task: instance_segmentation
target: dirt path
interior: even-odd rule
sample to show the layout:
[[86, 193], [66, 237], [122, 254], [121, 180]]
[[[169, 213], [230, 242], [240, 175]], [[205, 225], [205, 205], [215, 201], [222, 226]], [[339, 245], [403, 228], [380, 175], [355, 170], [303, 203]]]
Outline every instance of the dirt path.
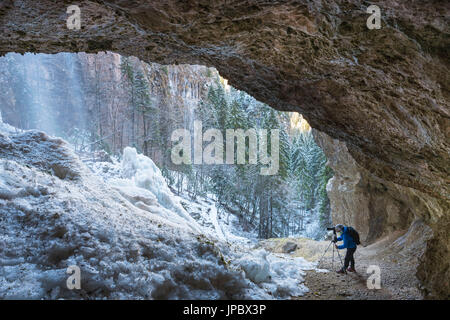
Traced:
[[[366, 247], [359, 246], [355, 254], [356, 266], [357, 273], [337, 274], [332, 268], [332, 248], [330, 247], [319, 268], [329, 270], [329, 272], [306, 271], [305, 284], [311, 291], [300, 297], [292, 297], [292, 299], [309, 300], [354, 299], [386, 300], [409, 299], [423, 299], [418, 288], [419, 283], [415, 275], [417, 261], [393, 249], [391, 245], [396, 235]], [[283, 245], [288, 241], [297, 243], [297, 250], [291, 253], [292, 256], [302, 256], [311, 261], [318, 261], [330, 242], [302, 239], [271, 239], [261, 244], [264, 248], [276, 252], [282, 252]], [[379, 266], [380, 270], [381, 289], [368, 289], [367, 280], [371, 275], [366, 271], [370, 265]], [[334, 270], [339, 270], [341, 263], [335, 252]], [[341, 258], [345, 257], [345, 250], [340, 250]]]
[[[305, 278], [305, 284], [310, 290], [310, 292], [301, 297], [294, 297], [294, 299], [311, 299], [315, 300], [330, 299], [380, 299], [384, 300], [403, 299], [421, 299], [421, 295], [415, 285], [417, 281], [413, 275], [407, 274], [412, 270], [406, 270], [400, 266], [391, 261], [381, 261], [371, 256], [367, 256], [365, 248], [361, 248], [359, 254], [355, 254], [357, 273], [338, 274], [334, 271], [332, 271], [325, 273], [313, 271], [307, 271]], [[381, 289], [369, 289], [367, 283], [370, 274], [366, 272], [370, 265], [378, 265], [380, 268]], [[332, 270], [331, 257], [322, 263], [321, 268]], [[340, 262], [335, 258], [334, 270], [336, 270], [340, 267]]]

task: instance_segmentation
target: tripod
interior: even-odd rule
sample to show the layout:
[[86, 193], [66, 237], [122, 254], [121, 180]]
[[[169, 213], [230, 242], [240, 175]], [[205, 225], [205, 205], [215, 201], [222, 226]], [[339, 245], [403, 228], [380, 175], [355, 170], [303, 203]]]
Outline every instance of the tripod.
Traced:
[[323, 258], [331, 245], [333, 244], [332, 263], [332, 270], [334, 270], [334, 252], [336, 251], [340, 261], [342, 267], [342, 271], [343, 269], [346, 274], [347, 273], [346, 270], [344, 270], [344, 266], [338, 249], [336, 249], [334, 244], [336, 243], [336, 238], [335, 236], [334, 240], [331, 240], [328, 246], [325, 250], [323, 254], [318, 263], [317, 268], [319, 268], [320, 264], [321, 263]]

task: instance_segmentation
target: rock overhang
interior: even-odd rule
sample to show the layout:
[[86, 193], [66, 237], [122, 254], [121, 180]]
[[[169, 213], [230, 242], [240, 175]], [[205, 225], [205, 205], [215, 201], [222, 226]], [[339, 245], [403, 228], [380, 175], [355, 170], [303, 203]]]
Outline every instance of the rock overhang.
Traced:
[[[278, 109], [301, 112], [313, 127], [344, 142], [355, 161], [372, 174], [387, 181], [415, 189], [439, 200], [441, 207], [449, 207], [450, 191], [450, 129], [449, 28], [450, 4], [437, 1], [376, 1], [381, 10], [382, 24], [379, 30], [366, 29], [367, 6], [359, 1], [287, 1], [268, 2], [259, 0], [237, 1], [233, 2], [201, 0], [184, 1], [168, 0], [162, 1], [126, 0], [81, 1], [81, 30], [70, 30], [66, 27], [68, 1], [6, 0], [0, 4], [0, 56], [10, 52], [40, 52], [44, 53], [113, 51], [125, 55], [133, 55], [145, 61], [166, 64], [200, 64], [215, 67], [233, 86]], [[436, 225], [449, 221], [447, 217], [431, 217], [436, 236], [427, 252], [430, 260], [437, 257], [433, 250], [442, 256], [449, 237]], [[433, 279], [438, 273], [426, 270], [422, 278]]]

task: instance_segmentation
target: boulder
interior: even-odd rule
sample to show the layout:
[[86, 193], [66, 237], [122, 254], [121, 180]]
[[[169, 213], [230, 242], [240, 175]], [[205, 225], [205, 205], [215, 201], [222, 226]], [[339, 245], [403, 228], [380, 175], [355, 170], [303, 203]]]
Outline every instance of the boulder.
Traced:
[[291, 241], [287, 242], [287, 243], [283, 245], [282, 249], [283, 253], [290, 253], [296, 250], [297, 248], [297, 244], [293, 242], [289, 242]]

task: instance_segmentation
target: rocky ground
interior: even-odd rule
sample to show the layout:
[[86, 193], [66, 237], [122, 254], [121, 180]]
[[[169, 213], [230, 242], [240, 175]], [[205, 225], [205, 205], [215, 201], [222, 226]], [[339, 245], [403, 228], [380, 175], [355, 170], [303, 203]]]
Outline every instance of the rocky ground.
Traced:
[[[418, 287], [419, 283], [415, 275], [418, 262], [407, 258], [392, 246], [397, 235], [392, 236], [365, 247], [360, 246], [355, 253], [356, 267], [357, 273], [338, 274], [334, 271], [340, 267], [339, 258], [336, 253], [334, 263], [332, 267], [332, 251], [330, 246], [319, 267], [330, 271], [326, 272], [306, 271], [305, 284], [311, 291], [302, 296], [291, 298], [302, 300], [341, 300], [345, 299], [394, 300], [423, 299]], [[283, 247], [289, 242], [295, 243], [298, 247], [289, 254], [297, 257], [302, 255], [309, 260], [318, 260], [330, 243], [326, 241], [316, 241], [305, 239], [271, 239], [260, 243], [261, 246], [275, 252], [283, 252]], [[381, 289], [368, 289], [367, 280], [371, 273], [366, 273], [369, 265], [376, 265], [380, 267], [381, 273]], [[345, 250], [341, 250], [341, 259], [345, 254]]]

